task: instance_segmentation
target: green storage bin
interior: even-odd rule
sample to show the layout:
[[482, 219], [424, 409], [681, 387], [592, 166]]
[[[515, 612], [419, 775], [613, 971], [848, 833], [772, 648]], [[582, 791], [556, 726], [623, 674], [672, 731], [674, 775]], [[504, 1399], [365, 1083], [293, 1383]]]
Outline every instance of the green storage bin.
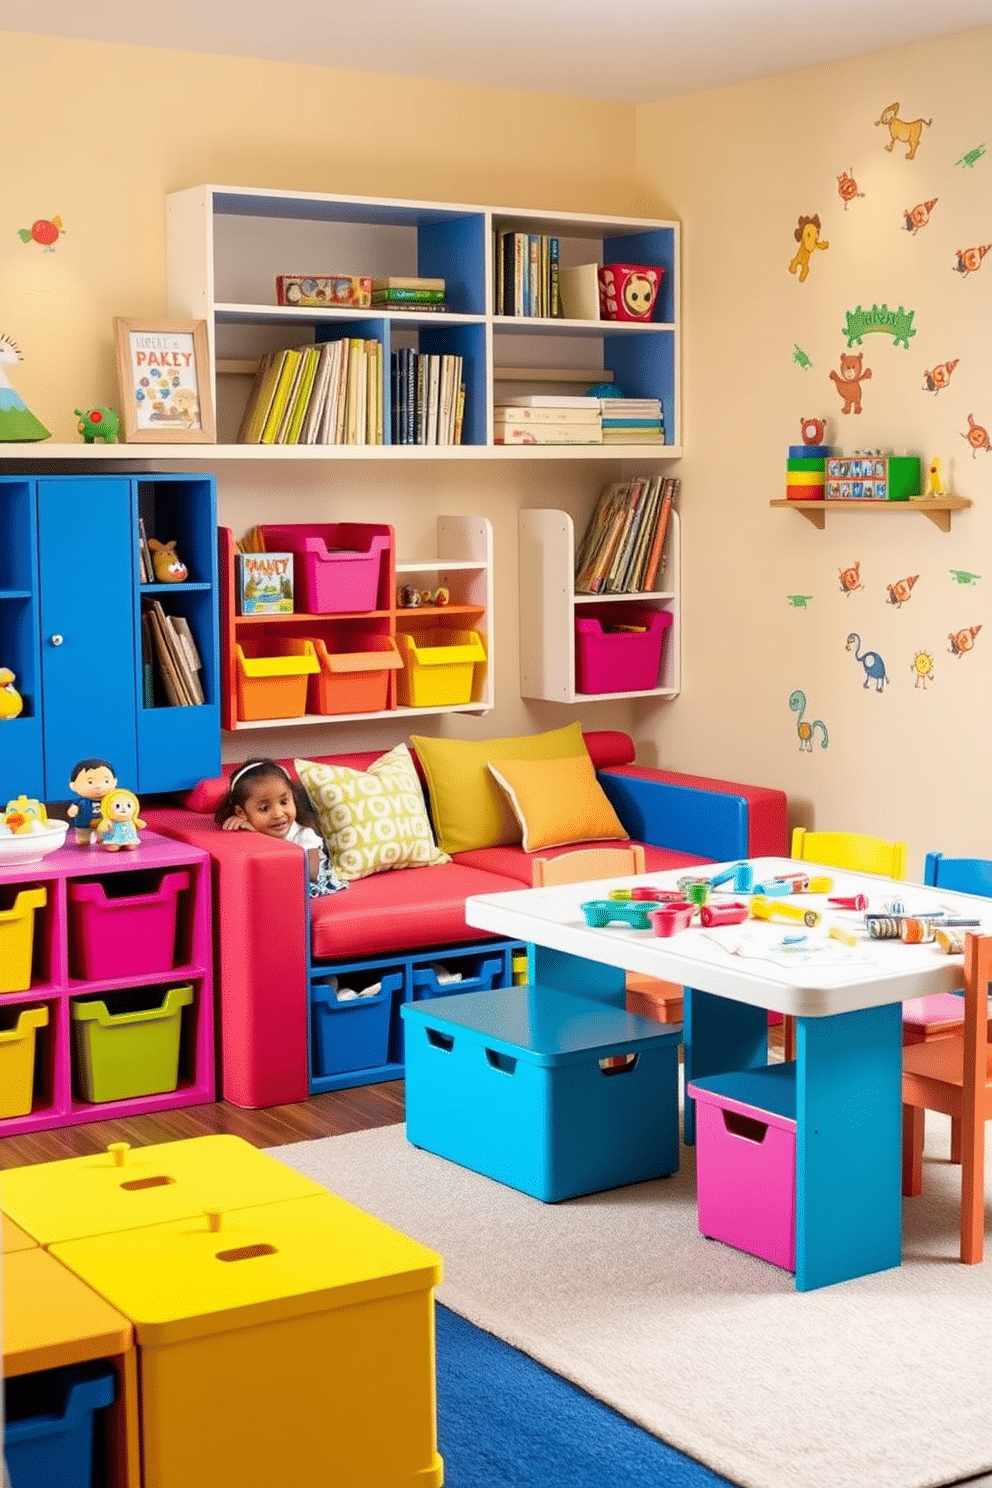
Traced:
[[128, 1099], [176, 1090], [178, 1078], [182, 1009], [194, 1002], [192, 985], [170, 987], [159, 1007], [111, 1014], [104, 1000], [75, 1001], [71, 1007], [76, 1065], [82, 1099], [96, 1103]]

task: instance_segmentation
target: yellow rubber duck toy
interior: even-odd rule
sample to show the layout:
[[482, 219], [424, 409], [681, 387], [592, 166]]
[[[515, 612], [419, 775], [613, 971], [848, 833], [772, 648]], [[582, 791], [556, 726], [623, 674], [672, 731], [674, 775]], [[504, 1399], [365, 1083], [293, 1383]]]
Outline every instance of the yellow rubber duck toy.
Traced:
[[937, 497], [946, 494], [942, 476], [941, 459], [936, 457], [929, 462], [924, 492], [924, 497]]
[[0, 720], [17, 718], [23, 710], [23, 699], [14, 686], [15, 675], [8, 667], [0, 667]]

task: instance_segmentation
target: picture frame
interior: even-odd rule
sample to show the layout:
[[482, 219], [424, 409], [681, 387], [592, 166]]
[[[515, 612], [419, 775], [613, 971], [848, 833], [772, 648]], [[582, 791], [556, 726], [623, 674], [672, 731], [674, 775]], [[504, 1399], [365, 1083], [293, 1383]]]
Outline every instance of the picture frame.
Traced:
[[122, 436], [125, 443], [216, 443], [216, 427], [209, 371], [209, 358], [206, 321], [200, 320], [162, 321], [114, 317], [114, 328]]

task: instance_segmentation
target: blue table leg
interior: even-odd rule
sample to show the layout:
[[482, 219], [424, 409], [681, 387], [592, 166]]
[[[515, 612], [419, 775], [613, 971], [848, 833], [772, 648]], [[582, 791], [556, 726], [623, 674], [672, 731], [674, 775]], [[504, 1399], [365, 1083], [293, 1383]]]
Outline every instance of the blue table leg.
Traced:
[[532, 985], [544, 985], [623, 1008], [626, 994], [626, 976], [623, 970], [605, 963], [586, 959], [537, 945], [530, 945], [529, 950], [529, 978]]
[[[686, 987], [684, 991], [684, 1077], [686, 1088], [691, 1080], [702, 1076], [761, 1066], [767, 1063], [768, 1033], [767, 1013], [765, 1009]], [[687, 1097], [684, 1103], [683, 1138], [688, 1146], [695, 1142], [695, 1101]]]
[[902, 1021], [899, 1003], [827, 1017], [797, 1019], [796, 1250], [796, 1288], [804, 1291], [897, 1266], [901, 1259], [901, 1115]]

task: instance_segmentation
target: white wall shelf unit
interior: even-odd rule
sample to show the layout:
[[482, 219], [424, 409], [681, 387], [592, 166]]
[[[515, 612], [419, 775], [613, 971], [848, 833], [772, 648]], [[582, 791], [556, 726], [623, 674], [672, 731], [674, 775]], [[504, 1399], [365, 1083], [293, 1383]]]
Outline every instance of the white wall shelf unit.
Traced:
[[[577, 459], [676, 458], [679, 451], [679, 223], [664, 221], [203, 185], [170, 194], [167, 200], [168, 314], [206, 320], [220, 444], [209, 449], [223, 458]], [[466, 395], [460, 446], [390, 445], [391, 386], [383, 378], [384, 445], [270, 446], [232, 444], [251, 385], [247, 372], [260, 355], [279, 346], [318, 343], [340, 336], [376, 339], [383, 345], [383, 365], [388, 373], [391, 352], [408, 346], [423, 353], [461, 355]], [[495, 314], [495, 246], [499, 232], [555, 237], [562, 269], [591, 261], [649, 263], [665, 269], [651, 322], [583, 320]], [[574, 369], [588, 369], [632, 397], [661, 398], [668, 443], [663, 446], [495, 446], [492, 403], [529, 390], [578, 392]], [[329, 272], [444, 277], [449, 308], [442, 313], [278, 306], [276, 275]]]
[[[681, 625], [680, 620], [680, 532], [678, 512], [671, 509], [665, 543], [662, 577], [665, 589], [645, 594], [578, 594], [574, 593], [575, 529], [569, 513], [551, 509], [523, 509], [519, 515], [520, 675], [521, 696], [563, 703], [645, 698], [672, 699], [680, 690]], [[657, 687], [644, 691], [581, 693], [576, 690], [575, 618], [612, 614], [626, 604], [671, 611], [673, 620], [663, 645], [661, 669]]]

